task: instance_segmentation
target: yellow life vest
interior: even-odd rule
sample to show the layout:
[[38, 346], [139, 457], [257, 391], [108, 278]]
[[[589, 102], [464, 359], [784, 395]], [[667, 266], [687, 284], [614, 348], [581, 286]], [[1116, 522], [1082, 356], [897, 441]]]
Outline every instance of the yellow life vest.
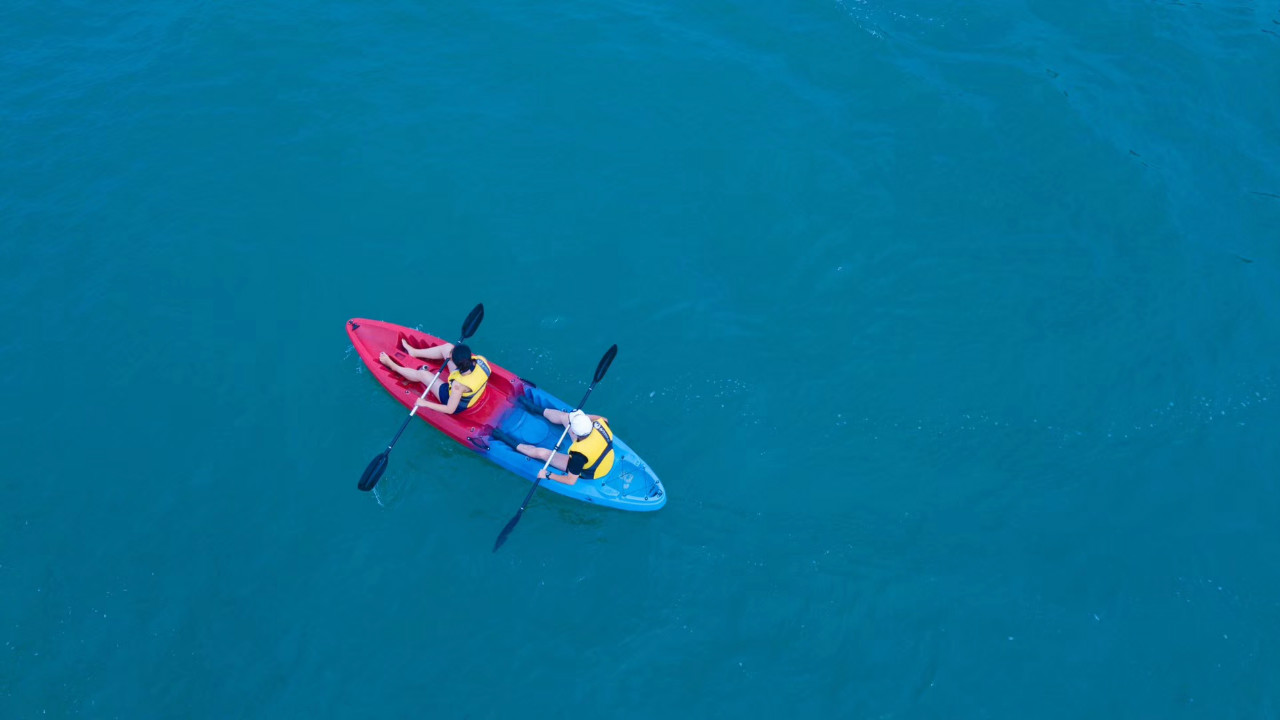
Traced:
[[606, 476], [611, 469], [614, 461], [613, 440], [612, 432], [604, 420], [595, 420], [593, 424], [593, 430], [587, 437], [576, 441], [569, 448], [570, 453], [576, 452], [585, 456], [588, 460], [579, 476], [589, 479]]
[[460, 412], [478, 401], [485, 391], [491, 372], [491, 368], [484, 357], [477, 355], [473, 355], [474, 364], [472, 369], [466, 376], [458, 370], [452, 371], [448, 378], [449, 383], [458, 382], [469, 389], [463, 392], [455, 412]]

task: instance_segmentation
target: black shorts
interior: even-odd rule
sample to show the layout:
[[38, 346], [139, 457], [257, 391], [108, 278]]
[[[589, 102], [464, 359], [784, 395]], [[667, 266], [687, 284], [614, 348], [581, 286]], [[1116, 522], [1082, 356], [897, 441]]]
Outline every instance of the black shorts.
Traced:
[[[437, 392], [440, 402], [447, 405], [450, 391], [450, 383], [446, 380], [437, 384], [438, 390]], [[430, 370], [429, 366], [425, 364], [420, 367], [420, 371], [429, 372]]]

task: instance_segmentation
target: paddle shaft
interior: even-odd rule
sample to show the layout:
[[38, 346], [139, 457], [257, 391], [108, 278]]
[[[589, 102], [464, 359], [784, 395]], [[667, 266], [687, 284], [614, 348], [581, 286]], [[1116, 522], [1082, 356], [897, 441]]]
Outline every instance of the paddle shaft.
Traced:
[[[556, 444], [554, 449], [541, 470], [546, 472], [569, 430], [569, 426], [566, 426]], [[522, 513], [526, 508], [539, 486], [542, 478], [536, 476], [534, 484], [526, 496], [522, 504], [518, 513]], [[594, 382], [587, 390], [577, 408], [579, 411], [584, 406], [594, 388]], [[542, 472], [537, 473], [541, 476]]]
[[[372, 490], [381, 477], [387, 466], [390, 452], [403, 433], [419, 407], [415, 401], [409, 414], [385, 450], [375, 457], [367, 467], [358, 484], [358, 489], [362, 491]], [[461, 337], [455, 345], [465, 342], [478, 328], [484, 317], [483, 303], [476, 305], [468, 315], [462, 326]], [[441, 366], [418, 400], [424, 400], [433, 388], [448, 365], [448, 358], [441, 358]]]
[[[410, 421], [415, 415], [420, 405], [415, 402], [410, 412], [386, 449], [391, 450], [407, 427]], [[436, 373], [431, 382], [417, 400], [422, 400], [426, 398], [436, 383], [447, 366], [447, 361], [443, 361], [440, 370]]]
[[[534, 483], [520, 507], [500, 533], [494, 545], [493, 552], [497, 552], [515, 527], [539, 486], [541, 481], [541, 477], [535, 477]], [[590, 396], [595, 386], [604, 376], [617, 353], [617, 344], [608, 349], [598, 364], [592, 381], [577, 408], [579, 412]], [[543, 468], [543, 472], [548, 468], [569, 430], [569, 423], [566, 421], [566, 427]], [[541, 470], [538, 475], [543, 475]]]

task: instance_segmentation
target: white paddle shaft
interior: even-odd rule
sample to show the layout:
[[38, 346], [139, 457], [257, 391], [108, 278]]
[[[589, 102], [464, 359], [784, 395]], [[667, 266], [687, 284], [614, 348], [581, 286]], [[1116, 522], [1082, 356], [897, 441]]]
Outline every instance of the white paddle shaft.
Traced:
[[551, 455], [548, 458], [542, 469], [543, 472], [547, 471], [555, 455], [559, 450], [560, 445], [565, 437], [569, 433], [569, 428], [566, 426], [552, 451]]
[[[447, 362], [442, 362], [441, 368], [433, 377], [431, 382], [427, 387], [419, 398], [419, 400], [425, 399], [439, 379], [441, 374], [447, 367]], [[416, 414], [418, 407], [419, 407], [416, 402], [411, 408], [410, 417]]]

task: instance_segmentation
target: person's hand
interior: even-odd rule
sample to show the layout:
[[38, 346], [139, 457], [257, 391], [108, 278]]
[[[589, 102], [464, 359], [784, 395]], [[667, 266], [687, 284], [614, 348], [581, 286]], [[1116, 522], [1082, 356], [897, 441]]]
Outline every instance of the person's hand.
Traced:
[[549, 476], [548, 470], [544, 469], [540, 470], [537, 476], [540, 479], [547, 479]]

